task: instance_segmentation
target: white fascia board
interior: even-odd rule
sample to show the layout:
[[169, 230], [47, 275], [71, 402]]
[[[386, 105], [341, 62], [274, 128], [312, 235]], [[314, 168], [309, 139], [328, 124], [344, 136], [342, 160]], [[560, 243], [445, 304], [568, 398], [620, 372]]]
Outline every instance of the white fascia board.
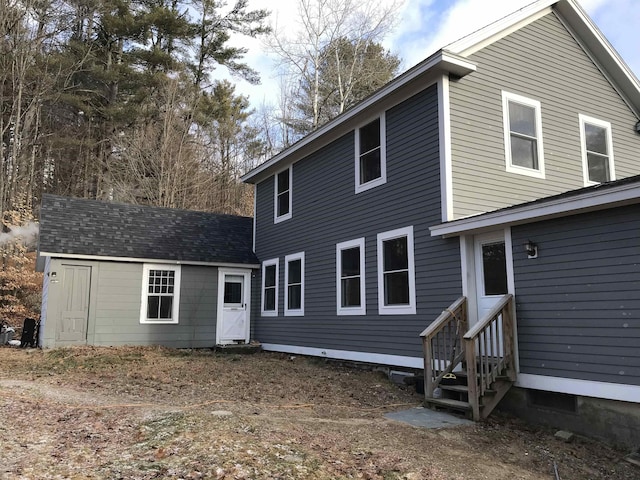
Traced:
[[145, 258], [120, 257], [87, 255], [50, 252], [40, 252], [40, 255], [55, 258], [63, 258], [93, 261], [127, 262], [130, 263], [151, 263], [173, 265], [190, 265], [199, 266], [222, 267], [226, 267], [246, 269], [255, 269], [260, 268], [260, 264], [244, 264], [213, 262], [189, 261], [163, 259]]
[[586, 192], [575, 196], [558, 198], [544, 202], [540, 202], [478, 215], [430, 227], [431, 236], [453, 236], [494, 227], [506, 225], [515, 225], [532, 222], [619, 206], [640, 203], [640, 187], [639, 183], [634, 183], [605, 189]]
[[[327, 143], [322, 139], [326, 136], [331, 140], [330, 133], [336, 133], [336, 137], [353, 129], [357, 122], [357, 118], [364, 112], [421, 76], [433, 73], [434, 77], [431, 82], [418, 84], [421, 90], [438, 81], [438, 74], [451, 73], [458, 77], [462, 77], [476, 70], [476, 64], [449, 51], [440, 50], [423, 61], [405, 72], [351, 109], [325, 124], [290, 147], [241, 177], [242, 181], [248, 183], [257, 183], [275, 172], [275, 168], [282, 169], [280, 162], [294, 163]], [[401, 96], [393, 102], [398, 103], [404, 100], [406, 96]]]
[[445, 49], [459, 55], [465, 56], [470, 55], [504, 37], [546, 15], [552, 11], [551, 6], [559, 1], [557, 0], [540, 0], [524, 7], [446, 46]]
[[353, 351], [339, 350], [290, 345], [263, 343], [262, 350], [293, 354], [304, 355], [359, 362], [401, 367], [419, 369], [424, 369], [424, 358], [395, 355]]
[[560, 0], [554, 8], [561, 16], [560, 20], [571, 30], [578, 42], [584, 46], [594, 62], [598, 65], [605, 75], [634, 112], [636, 116], [640, 119], [640, 81], [591, 19], [578, 3], [574, 0]]

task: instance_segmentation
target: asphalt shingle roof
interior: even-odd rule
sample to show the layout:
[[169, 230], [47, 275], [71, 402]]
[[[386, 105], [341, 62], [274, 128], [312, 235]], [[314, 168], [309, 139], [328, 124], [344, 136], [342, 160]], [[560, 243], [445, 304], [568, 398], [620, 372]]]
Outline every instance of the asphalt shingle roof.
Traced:
[[252, 250], [252, 237], [253, 229], [252, 218], [184, 210], [104, 202], [44, 194], [42, 201], [40, 220], [39, 251], [50, 253], [181, 261], [186, 263], [199, 262], [245, 264], [259, 264], [258, 260]]

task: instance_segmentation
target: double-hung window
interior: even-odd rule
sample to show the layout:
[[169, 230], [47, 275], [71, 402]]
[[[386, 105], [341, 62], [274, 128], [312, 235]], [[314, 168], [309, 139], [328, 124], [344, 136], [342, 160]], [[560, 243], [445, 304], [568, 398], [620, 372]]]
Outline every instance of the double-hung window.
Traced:
[[615, 179], [615, 175], [613, 159], [612, 136], [610, 123], [583, 115], [579, 115], [582, 150], [584, 186], [607, 182]]
[[275, 175], [274, 196], [274, 223], [276, 223], [292, 218], [292, 165], [286, 169], [280, 172]]
[[304, 316], [304, 289], [305, 285], [304, 270], [304, 252], [293, 254], [285, 256], [285, 288], [284, 295], [285, 311], [284, 309], [285, 316]]
[[414, 253], [413, 227], [411, 226], [378, 234], [377, 239], [378, 292], [379, 315], [390, 314], [416, 314], [416, 308]]
[[262, 289], [261, 316], [277, 316], [278, 312], [278, 288], [279, 266], [279, 258], [264, 261], [262, 265]]
[[539, 101], [502, 91], [503, 107], [504, 133], [506, 164], [506, 168], [509, 172], [544, 178], [544, 161], [542, 136], [541, 106]]
[[365, 290], [365, 253], [364, 238], [354, 240], [340, 243], [336, 245], [337, 299], [337, 315], [366, 315]]
[[180, 266], [146, 264], [143, 266], [141, 307], [140, 320], [141, 323], [178, 323], [179, 302], [181, 269]]
[[385, 116], [383, 113], [381, 116], [355, 130], [355, 192], [358, 193], [386, 183], [386, 161]]

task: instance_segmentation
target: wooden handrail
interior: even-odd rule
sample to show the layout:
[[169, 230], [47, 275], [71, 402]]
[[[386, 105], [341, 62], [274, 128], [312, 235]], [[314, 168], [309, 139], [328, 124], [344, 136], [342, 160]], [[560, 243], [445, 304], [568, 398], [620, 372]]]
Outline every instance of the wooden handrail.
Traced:
[[464, 335], [464, 339], [469, 339], [473, 338], [477, 336], [479, 332], [486, 328], [486, 327], [504, 308], [507, 304], [513, 298], [513, 294], [507, 294], [502, 297], [490, 311], [486, 314], [484, 318], [479, 321]]
[[424, 362], [424, 375], [425, 397], [432, 398], [435, 390], [446, 373], [451, 373], [465, 358], [463, 336], [467, 328], [467, 300], [464, 296], [459, 298], [443, 311], [433, 323], [420, 334], [423, 340]]

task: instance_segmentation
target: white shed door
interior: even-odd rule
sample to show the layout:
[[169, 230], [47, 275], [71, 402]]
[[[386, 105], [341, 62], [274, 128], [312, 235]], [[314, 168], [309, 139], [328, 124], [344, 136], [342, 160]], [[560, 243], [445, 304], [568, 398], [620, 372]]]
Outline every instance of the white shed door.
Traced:
[[225, 270], [219, 270], [218, 306], [217, 339], [217, 344], [226, 344], [240, 342], [249, 343], [249, 313], [250, 283], [250, 272]]

